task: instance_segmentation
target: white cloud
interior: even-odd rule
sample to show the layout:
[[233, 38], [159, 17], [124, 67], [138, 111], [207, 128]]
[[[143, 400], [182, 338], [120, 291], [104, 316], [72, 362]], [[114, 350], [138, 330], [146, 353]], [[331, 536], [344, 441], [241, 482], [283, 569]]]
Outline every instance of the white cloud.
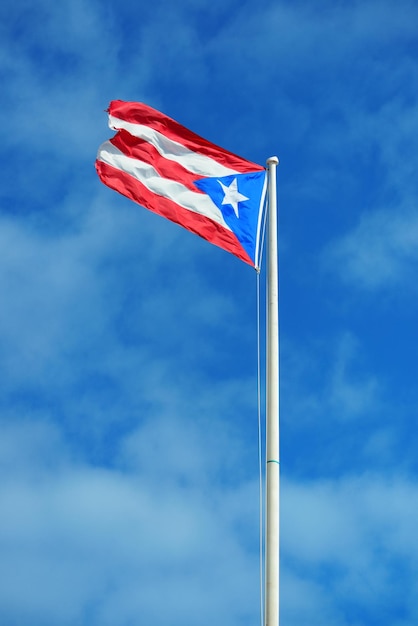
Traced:
[[323, 606], [328, 611], [332, 610], [340, 625], [351, 624], [350, 611], [360, 616], [362, 612], [383, 619], [398, 598], [404, 608], [405, 624], [413, 624], [417, 609], [414, 593], [416, 585], [410, 573], [417, 569], [418, 555], [414, 538], [417, 521], [418, 488], [415, 481], [403, 476], [391, 477], [370, 474], [343, 478], [339, 480], [313, 480], [304, 484], [286, 481], [283, 487], [283, 544], [284, 580], [290, 572], [290, 579], [299, 592], [291, 595], [289, 603], [284, 596], [284, 615], [291, 617], [297, 612], [299, 620], [319, 624], [325, 615], [311, 614], [312, 606], [309, 593], [305, 604], [303, 591], [311, 586], [315, 589], [315, 608]]
[[331, 406], [340, 418], [364, 415], [369, 409], [375, 411], [378, 407], [378, 381], [371, 373], [362, 371], [359, 367], [360, 355], [359, 345], [352, 335], [346, 334], [341, 338], [335, 362], [332, 370], [330, 383], [326, 392]]
[[382, 385], [377, 375], [372, 372], [365, 358], [364, 344], [351, 332], [340, 329], [338, 336], [327, 335], [326, 339], [315, 339], [308, 345], [286, 344], [283, 353], [282, 382], [283, 392], [286, 397], [286, 410], [293, 426], [305, 427], [320, 423], [332, 424], [367, 418], [371, 419], [380, 411], [382, 402]]
[[337, 268], [342, 280], [347, 281], [360, 288], [364, 289], [397, 288], [402, 285], [414, 288], [416, 270], [418, 257], [418, 220], [414, 212], [408, 211], [399, 213], [394, 209], [366, 213], [361, 217], [358, 225], [345, 236], [331, 244], [326, 253], [326, 264]]
[[[187, 434], [179, 420], [146, 425], [122, 445], [121, 452], [139, 455], [141, 463], [122, 470], [88, 466], [71, 458], [58, 429], [44, 421], [30, 424], [17, 420], [14, 426], [8, 425], [0, 453], [3, 476], [0, 492], [0, 542], [2, 550], [0, 574], [4, 583], [0, 591], [0, 617], [33, 624], [74, 623], [86, 624], [136, 623], [171, 615], [171, 623], [180, 624], [198, 614], [196, 624], [227, 618], [231, 624], [253, 623], [258, 611], [257, 514], [258, 499], [255, 479], [245, 479], [226, 486], [212, 469], [221, 467], [233, 440], [218, 423], [219, 445], [207, 436], [207, 429], [198, 424]], [[406, 476], [348, 473], [344, 477], [298, 481], [285, 476], [282, 485], [282, 619], [291, 626], [306, 622], [318, 625], [331, 618], [341, 626], [351, 625], [350, 611], [380, 616], [402, 597], [406, 624], [412, 624], [417, 609], [414, 579], [410, 577], [418, 562], [414, 539], [417, 522], [418, 487], [414, 480]], [[164, 448], [156, 448], [153, 443], [160, 433]], [[12, 451], [20, 456], [20, 463], [10, 462]], [[183, 480], [187, 473], [196, 472], [196, 480]], [[240, 451], [235, 462], [243, 458]]]
[[[208, 619], [227, 619], [232, 623], [239, 623], [242, 616], [249, 619], [257, 610], [257, 554], [251, 547], [256, 536], [257, 507], [256, 488], [249, 482], [225, 489], [206, 477], [200, 486], [196, 482], [175, 484], [171, 472], [183, 464], [184, 447], [177, 447], [181, 433], [172, 427], [170, 458], [158, 449], [150, 465], [144, 464], [141, 473], [89, 467], [73, 461], [59, 462], [62, 444], [56, 436], [56, 429], [46, 424], [32, 424], [27, 432], [21, 422], [9, 428], [9, 444], [0, 450], [0, 463], [10, 457], [11, 444], [16, 451], [25, 450], [26, 465], [16, 474], [17, 463], [9, 464], [0, 489], [0, 503], [3, 514], [0, 523], [0, 543], [2, 548], [0, 606], [1, 619], [30, 620], [32, 624], [75, 623], [89, 624], [138, 623], [171, 612], [174, 625], [192, 617], [199, 605], [200, 617], [195, 618], [197, 624], [206, 624]], [[210, 477], [213, 465], [220, 463], [224, 448], [209, 448], [205, 432], [196, 429], [195, 437], [187, 442], [195, 448], [195, 458], [187, 465], [190, 472], [203, 463]], [[138, 452], [146, 448], [149, 432], [145, 428]], [[43, 433], [43, 437], [29, 437], [37, 428]], [[166, 598], [162, 605], [154, 602], [162, 595]], [[55, 462], [51, 468], [51, 451]]]

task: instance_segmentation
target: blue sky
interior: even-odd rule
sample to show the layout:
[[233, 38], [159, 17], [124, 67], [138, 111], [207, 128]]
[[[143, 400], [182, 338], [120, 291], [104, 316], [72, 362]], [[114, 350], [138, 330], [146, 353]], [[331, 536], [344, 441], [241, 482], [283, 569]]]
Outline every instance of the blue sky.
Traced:
[[418, 145], [418, 5], [390, 0], [351, 2], [177, 0], [150, 3], [74, 0], [18, 0], [0, 5], [0, 71], [2, 90], [0, 241], [0, 554], [0, 622], [12, 626], [99, 626], [259, 624], [258, 498], [255, 271], [232, 256], [130, 202], [99, 183], [93, 166], [98, 145], [110, 136], [105, 110], [112, 99], [144, 101], [221, 146], [263, 165], [270, 155], [279, 155], [282, 517], [281, 616], [285, 626], [414, 626], [418, 619], [418, 474], [417, 391]]

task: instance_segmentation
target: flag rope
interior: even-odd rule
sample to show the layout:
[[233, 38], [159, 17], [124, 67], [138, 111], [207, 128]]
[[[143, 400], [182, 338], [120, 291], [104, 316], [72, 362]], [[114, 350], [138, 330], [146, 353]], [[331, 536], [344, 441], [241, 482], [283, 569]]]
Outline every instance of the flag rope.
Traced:
[[[261, 312], [260, 294], [261, 290], [260, 279], [260, 271], [257, 270], [256, 287], [257, 328], [257, 406], [258, 428], [258, 452], [259, 486], [259, 549], [260, 603], [260, 625], [263, 626], [264, 622], [264, 605], [263, 601], [264, 595], [264, 571], [263, 548], [263, 530], [264, 526], [263, 511], [263, 466], [262, 443], [261, 403], [261, 326], [260, 322]], [[264, 231], [263, 233], [263, 241], [264, 239]]]
[[258, 460], [259, 482], [259, 549], [260, 603], [260, 626], [264, 626], [264, 574], [265, 570], [264, 549], [264, 500], [263, 477], [263, 436], [261, 407], [262, 403], [261, 390], [261, 270], [267, 226], [267, 209], [266, 211], [267, 197], [265, 201], [260, 231], [259, 265], [256, 269], [256, 295], [257, 357], [257, 408], [258, 430]]

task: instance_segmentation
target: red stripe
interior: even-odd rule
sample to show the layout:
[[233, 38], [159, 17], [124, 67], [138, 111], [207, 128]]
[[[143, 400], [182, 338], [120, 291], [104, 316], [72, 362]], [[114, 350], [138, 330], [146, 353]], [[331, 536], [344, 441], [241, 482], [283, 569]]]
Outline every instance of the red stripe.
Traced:
[[217, 223], [206, 217], [183, 208], [174, 202], [151, 192], [136, 179], [124, 172], [96, 159], [95, 167], [100, 178], [104, 184], [148, 209], [176, 223], [213, 244], [236, 256], [250, 265], [255, 265], [243, 248], [234, 234]]
[[163, 134], [171, 139], [180, 143], [192, 151], [202, 154], [215, 160], [227, 167], [234, 169], [238, 172], [243, 173], [265, 170], [265, 168], [211, 143], [178, 123], [174, 120], [160, 112], [142, 103], [130, 102], [124, 102], [119, 100], [115, 100], [110, 103], [108, 111], [110, 115], [130, 123], [145, 125]]
[[193, 191], [199, 193], [204, 193], [195, 186], [193, 182], [203, 177], [191, 172], [176, 162], [167, 159], [160, 154], [157, 149], [146, 141], [133, 136], [125, 130], [121, 130], [109, 141], [124, 154], [129, 157], [140, 160], [153, 166], [155, 170], [159, 173], [161, 177], [177, 181]]

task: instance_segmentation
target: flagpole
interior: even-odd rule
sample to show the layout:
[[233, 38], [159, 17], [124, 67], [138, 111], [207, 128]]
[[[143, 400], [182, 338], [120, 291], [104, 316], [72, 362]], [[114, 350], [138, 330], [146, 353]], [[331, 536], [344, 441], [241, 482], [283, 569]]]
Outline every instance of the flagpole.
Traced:
[[265, 589], [265, 626], [279, 626], [279, 542], [280, 470], [279, 445], [279, 323], [278, 300], [278, 240], [277, 233], [278, 229], [277, 208], [276, 171], [279, 160], [274, 156], [267, 159], [268, 183], [268, 202], [269, 218], [267, 295], [268, 299], [267, 312], [267, 353], [266, 428], [266, 542], [265, 546], [266, 556]]

